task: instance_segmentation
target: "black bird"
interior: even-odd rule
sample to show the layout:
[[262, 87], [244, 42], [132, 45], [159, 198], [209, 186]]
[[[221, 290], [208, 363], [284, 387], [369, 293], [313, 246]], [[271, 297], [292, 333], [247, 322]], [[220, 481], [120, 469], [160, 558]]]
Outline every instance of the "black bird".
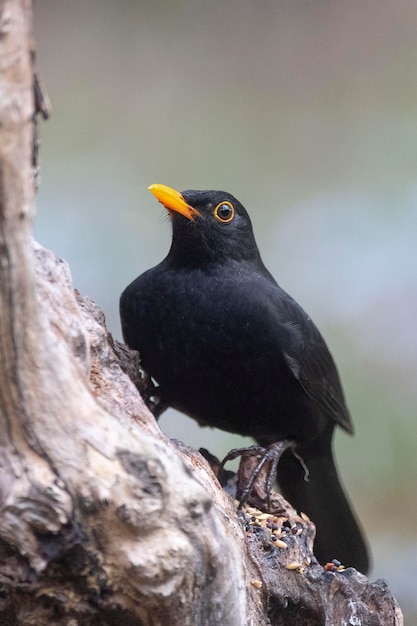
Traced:
[[[336, 366], [323, 338], [309, 316], [276, 282], [262, 262], [255, 240], [249, 215], [238, 200], [227, 192], [189, 190], [180, 193], [159, 183], [148, 188], [168, 211], [172, 219], [173, 233], [171, 248], [164, 261], [140, 276], [125, 289], [120, 299], [120, 312], [124, 339], [130, 347], [139, 351], [143, 368], [157, 381], [162, 402], [187, 414], [200, 423], [254, 438], [262, 447], [285, 441], [284, 448], [292, 443], [296, 448], [284, 450], [279, 461], [277, 478], [283, 494], [294, 507], [308, 515], [317, 526], [315, 553], [321, 563], [336, 559], [363, 572], [367, 571], [369, 565], [366, 545], [339, 479], [332, 452], [333, 430], [338, 425], [351, 434], [353, 429]], [[305, 481], [305, 467], [310, 474]]]

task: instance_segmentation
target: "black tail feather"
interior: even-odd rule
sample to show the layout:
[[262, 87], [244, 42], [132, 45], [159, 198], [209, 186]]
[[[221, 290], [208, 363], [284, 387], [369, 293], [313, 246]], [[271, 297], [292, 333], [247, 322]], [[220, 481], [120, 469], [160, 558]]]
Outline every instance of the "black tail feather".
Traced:
[[369, 562], [368, 550], [363, 535], [339, 478], [332, 451], [331, 432], [330, 437], [316, 442], [313, 447], [297, 448], [297, 452], [302, 458], [309, 472], [307, 481], [305, 469], [290, 449], [282, 455], [278, 468], [278, 481], [283, 495], [297, 511], [306, 513], [316, 526], [317, 532], [314, 547], [315, 555], [321, 564], [337, 559], [346, 567], [351, 566], [364, 573], [369, 572]]

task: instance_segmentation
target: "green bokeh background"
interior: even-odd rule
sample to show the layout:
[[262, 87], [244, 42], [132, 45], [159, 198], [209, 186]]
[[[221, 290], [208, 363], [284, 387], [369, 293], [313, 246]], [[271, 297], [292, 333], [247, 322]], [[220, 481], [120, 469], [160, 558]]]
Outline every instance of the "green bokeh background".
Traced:
[[[339, 433], [336, 444], [341, 473], [369, 536], [375, 561], [371, 578], [385, 577], [402, 606], [409, 624], [417, 623], [416, 455], [417, 375], [417, 4], [410, 0], [363, 0], [359, 3], [336, 0], [232, 0], [228, 2], [95, 0], [63, 2], [40, 0], [35, 4], [35, 32], [40, 70], [53, 104], [53, 118], [41, 127], [42, 184], [37, 201], [36, 238], [70, 263], [76, 288], [92, 297], [104, 310], [110, 330], [119, 339], [118, 298], [121, 291], [138, 274], [163, 259], [170, 242], [170, 223], [146, 187], [159, 181], [177, 188], [224, 189], [236, 195], [250, 211], [263, 260], [283, 287], [289, 291], [311, 315], [324, 334], [338, 363], [357, 431], [354, 439]], [[204, 445], [220, 457], [242, 439], [199, 427], [189, 419], [170, 411], [160, 420], [164, 431], [197, 447]]]

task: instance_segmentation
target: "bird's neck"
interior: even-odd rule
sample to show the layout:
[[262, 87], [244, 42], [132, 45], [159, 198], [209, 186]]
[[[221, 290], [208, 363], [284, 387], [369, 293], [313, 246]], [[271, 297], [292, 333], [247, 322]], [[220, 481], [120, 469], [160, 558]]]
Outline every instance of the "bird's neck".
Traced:
[[231, 256], [218, 249], [214, 252], [206, 248], [203, 252], [200, 247], [194, 249], [190, 247], [184, 250], [183, 246], [178, 250], [173, 242], [169, 252], [164, 262], [172, 269], [197, 270], [210, 273], [216, 273], [223, 268], [235, 268], [247, 266], [261, 273], [267, 272], [259, 253], [258, 250], [254, 251], [252, 250], [250, 254], [243, 254]]

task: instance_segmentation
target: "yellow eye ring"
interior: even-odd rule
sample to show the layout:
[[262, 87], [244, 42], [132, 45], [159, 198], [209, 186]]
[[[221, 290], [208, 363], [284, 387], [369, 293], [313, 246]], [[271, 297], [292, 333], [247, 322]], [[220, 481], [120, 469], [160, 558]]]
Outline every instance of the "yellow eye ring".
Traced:
[[234, 217], [235, 213], [235, 209], [231, 203], [227, 201], [223, 201], [216, 206], [214, 210], [214, 216], [219, 222], [224, 223], [228, 223], [232, 221]]

